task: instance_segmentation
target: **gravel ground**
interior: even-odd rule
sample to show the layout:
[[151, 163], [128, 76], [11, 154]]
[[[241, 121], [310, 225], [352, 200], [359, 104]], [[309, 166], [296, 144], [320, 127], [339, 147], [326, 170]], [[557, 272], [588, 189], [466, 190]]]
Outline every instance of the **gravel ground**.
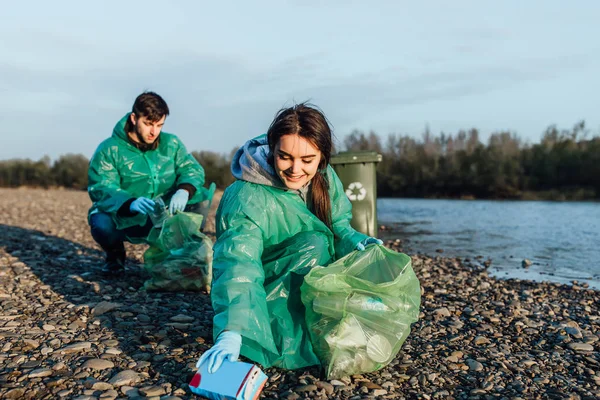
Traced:
[[[146, 278], [140, 267], [144, 246], [128, 246], [128, 264], [125, 275], [116, 279], [107, 279], [98, 272], [103, 256], [89, 234], [86, 218], [89, 201], [86, 193], [62, 190], [0, 189], [0, 399], [113, 399], [117, 398], [184, 399], [198, 398], [187, 389], [197, 358], [212, 344], [211, 329], [212, 312], [208, 295], [200, 293], [150, 293], [139, 290]], [[455, 258], [413, 256], [413, 266], [423, 288], [421, 317], [396, 358], [390, 365], [378, 372], [329, 381], [324, 379], [317, 368], [293, 371], [268, 368], [269, 381], [261, 397], [274, 399], [325, 398], [352, 399], [515, 399], [524, 398], [561, 399], [600, 399], [600, 292], [575, 284], [570, 286], [514, 280], [501, 281], [489, 277], [484, 268]], [[402, 252], [400, 240], [388, 240], [386, 246]], [[215, 230], [210, 220], [206, 230]]]

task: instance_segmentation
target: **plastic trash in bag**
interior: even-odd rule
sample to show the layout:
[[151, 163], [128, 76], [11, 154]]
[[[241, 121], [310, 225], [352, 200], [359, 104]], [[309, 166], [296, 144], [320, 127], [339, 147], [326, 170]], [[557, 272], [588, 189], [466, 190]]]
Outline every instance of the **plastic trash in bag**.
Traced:
[[210, 284], [212, 277], [212, 241], [205, 235], [200, 232], [204, 216], [194, 213], [180, 212], [162, 221], [162, 227], [152, 229], [147, 239], [150, 246], [144, 254], [144, 268], [150, 275], [150, 279], [145, 282], [144, 289], [149, 290], [186, 291], [210, 291]]
[[326, 267], [315, 267], [306, 275], [301, 289], [303, 302], [306, 307], [306, 320], [310, 333], [313, 349], [320, 359], [329, 379], [355, 374], [375, 371], [387, 365], [397, 354], [409, 333], [411, 324], [417, 321], [420, 307], [420, 284], [411, 266], [411, 260], [408, 255], [392, 251], [383, 246], [371, 245], [364, 251], [353, 252]]

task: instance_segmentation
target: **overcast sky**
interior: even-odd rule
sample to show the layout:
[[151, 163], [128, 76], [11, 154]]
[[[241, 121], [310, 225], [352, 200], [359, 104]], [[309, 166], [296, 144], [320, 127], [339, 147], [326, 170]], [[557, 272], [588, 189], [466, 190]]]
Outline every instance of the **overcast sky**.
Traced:
[[146, 89], [161, 93], [172, 110], [163, 130], [177, 134], [190, 150], [226, 152], [266, 130], [277, 109], [308, 99], [325, 111], [339, 140], [354, 129], [377, 131], [381, 136], [397, 133], [419, 136], [427, 124], [434, 134], [478, 127], [484, 140], [493, 131], [510, 129], [529, 142], [538, 142], [548, 124], [569, 128], [583, 118], [593, 133], [600, 131], [599, 99], [600, 87], [600, 2], [596, 1], [393, 1], [172, 1], [33, 1], [4, 3], [0, 28], [0, 125], [2, 132], [0, 159], [55, 157], [67, 153], [81, 153], [90, 157], [99, 143], [110, 135], [115, 122], [128, 112], [136, 96]]

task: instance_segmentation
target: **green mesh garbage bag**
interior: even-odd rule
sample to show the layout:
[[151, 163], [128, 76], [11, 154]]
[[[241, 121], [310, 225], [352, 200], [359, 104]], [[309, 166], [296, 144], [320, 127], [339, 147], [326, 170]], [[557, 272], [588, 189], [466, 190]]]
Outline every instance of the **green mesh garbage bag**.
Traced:
[[145, 282], [144, 289], [149, 290], [182, 291], [210, 291], [210, 284], [212, 277], [212, 241], [199, 231], [204, 217], [197, 213], [180, 212], [166, 219], [162, 224], [162, 228], [152, 228], [147, 240], [150, 246], [144, 254], [144, 268], [150, 275], [150, 279]]
[[370, 245], [363, 251], [353, 252], [326, 267], [315, 267], [305, 277], [301, 290], [302, 301], [306, 308], [306, 320], [314, 350], [325, 369], [329, 379], [339, 378], [344, 376], [375, 371], [387, 365], [397, 354], [410, 331], [411, 324], [417, 321], [420, 307], [420, 284], [411, 266], [411, 258], [405, 254], [398, 253], [378, 245]]

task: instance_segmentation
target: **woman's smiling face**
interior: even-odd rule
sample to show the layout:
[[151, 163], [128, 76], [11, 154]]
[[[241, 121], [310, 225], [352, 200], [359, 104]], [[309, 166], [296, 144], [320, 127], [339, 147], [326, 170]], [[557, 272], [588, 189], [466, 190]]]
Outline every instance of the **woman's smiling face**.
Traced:
[[309, 182], [314, 177], [317, 172], [321, 158], [321, 152], [307, 140], [296, 134], [289, 134], [281, 137], [274, 149], [274, 166], [277, 174], [280, 178], [287, 188], [296, 190], [301, 188]]

